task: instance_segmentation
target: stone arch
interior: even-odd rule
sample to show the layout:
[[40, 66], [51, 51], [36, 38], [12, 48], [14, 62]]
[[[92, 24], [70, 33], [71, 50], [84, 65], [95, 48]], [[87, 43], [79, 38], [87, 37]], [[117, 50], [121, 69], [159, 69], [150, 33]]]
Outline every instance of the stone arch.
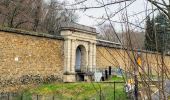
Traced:
[[[72, 82], [86, 80], [90, 80], [90, 78], [89, 78], [91, 74], [88, 73], [93, 73], [96, 66], [96, 36], [97, 34], [95, 29], [91, 27], [83, 26], [82, 26], [78, 24], [71, 24], [67, 23], [62, 25], [60, 34], [64, 39], [64, 72], [63, 70], [64, 78], [64, 82]], [[79, 52], [79, 63], [76, 64], [76, 51]], [[77, 70], [78, 68], [80, 72], [76, 71], [76, 67], [74, 66], [78, 65], [82, 66], [77, 68]]]
[[76, 49], [76, 53], [75, 56], [76, 54], [75, 61], [75, 72], [81, 72], [86, 68], [87, 62], [86, 61], [87, 57], [86, 56], [87, 54], [85, 46], [81, 45], [78, 45]]

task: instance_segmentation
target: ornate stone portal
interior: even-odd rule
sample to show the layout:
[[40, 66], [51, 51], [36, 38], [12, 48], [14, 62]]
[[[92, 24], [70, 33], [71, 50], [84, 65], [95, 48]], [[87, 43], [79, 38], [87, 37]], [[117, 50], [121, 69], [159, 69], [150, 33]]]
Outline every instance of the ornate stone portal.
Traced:
[[61, 36], [63, 36], [65, 41], [64, 42], [64, 82], [68, 82], [83, 81], [87, 81], [90, 79], [90, 75], [87, 73], [90, 73], [94, 71], [96, 66], [96, 29], [94, 28], [89, 27], [77, 24], [69, 23], [65, 24], [63, 24], [61, 28]]

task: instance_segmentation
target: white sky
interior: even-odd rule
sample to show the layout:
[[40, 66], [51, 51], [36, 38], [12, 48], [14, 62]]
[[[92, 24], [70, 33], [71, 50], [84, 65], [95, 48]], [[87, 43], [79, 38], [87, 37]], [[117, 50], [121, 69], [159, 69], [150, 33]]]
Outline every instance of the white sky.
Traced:
[[[84, 11], [86, 12], [79, 11], [78, 13], [80, 17], [79, 22], [79, 23], [84, 25], [93, 26], [93, 27], [99, 22], [101, 22], [101, 20], [97, 20], [93, 18], [90, 18], [87, 16], [100, 17], [104, 15], [105, 17], [106, 15], [104, 8], [99, 8], [101, 9], [91, 9]], [[128, 6], [127, 13], [128, 11], [128, 15], [132, 15], [139, 12], [144, 11], [146, 7], [145, 6], [147, 2], [145, 1], [147, 0], [136, 0], [132, 5]], [[129, 17], [129, 21], [135, 24], [137, 24], [146, 17], [146, 13], [140, 13], [142, 14], [137, 14], [139, 15]], [[120, 9], [120, 5], [118, 4], [116, 5], [112, 5], [107, 7], [109, 8], [108, 11], [110, 11], [110, 14], [114, 12], [116, 12]], [[97, 6], [97, 4], [95, 0], [88, 0], [86, 4], [88, 6]], [[114, 21], [120, 21], [120, 20], [122, 16], [120, 12], [119, 14], [118, 14], [111, 19]], [[121, 26], [120, 25], [122, 24], [114, 23], [114, 27], [117, 29], [120, 29]], [[69, 0], [70, 3], [74, 3], [74, 0]], [[124, 6], [124, 3], [120, 4], [123, 6]], [[127, 2], [127, 6], [129, 3], [131, 2]], [[80, 6], [78, 7], [82, 7], [84, 6]], [[144, 27], [144, 25], [141, 26]], [[101, 1], [103, 0], [98, 0]], [[112, 1], [114, 0], [109, 0]], [[119, 1], [121, 0], [116, 0]]]
[[[106, 18], [106, 14], [104, 8], [99, 8], [101, 9], [91, 9], [84, 11], [77, 11], [77, 15], [78, 14], [80, 18], [79, 17], [79, 21], [78, 23], [85, 25], [95, 27], [100, 21], [101, 23], [101, 20], [97, 20], [93, 18], [88, 17], [88, 16], [99, 17], [105, 16]], [[134, 14], [145, 10], [146, 0], [136, 0], [133, 4], [129, 6], [127, 10], [128, 14], [128, 15], [132, 15]], [[142, 14], [137, 14], [139, 15], [129, 17], [129, 21], [135, 24], [137, 24], [142, 20], [145, 18], [145, 13], [140, 13]], [[117, 5], [112, 5], [107, 7], [109, 8], [108, 10], [110, 13], [111, 14], [114, 12], [118, 11], [120, 9], [120, 5], [118, 3]], [[96, 0], [87, 0], [88, 1], [84, 4], [87, 6], [100, 6], [98, 5], [97, 5]], [[122, 16], [120, 13], [118, 14], [111, 19], [115, 21], [120, 21], [120, 20]], [[121, 24], [115, 23], [113, 24], [116, 29], [120, 30], [121, 28]], [[70, 3], [73, 4], [75, 3], [74, 0], [66, 0]], [[83, 5], [78, 5], [80, 6], [75, 6], [78, 7], [83, 7]], [[65, 0], [59, 0], [59, 1], [63, 2], [61, 1], [67, 1]], [[111, 1], [115, 1], [117, 0], [109, 0]], [[128, 5], [131, 2], [127, 2]], [[72, 6], [68, 8], [73, 8]], [[79, 1], [83, 1], [81, 0], [76, 0]], [[100, 0], [98, 1], [103, 1], [101, 0]], [[119, 0], [116, 1], [120, 1], [121, 0]], [[124, 3], [121, 4], [124, 5]], [[141, 26], [144, 27], [144, 25]]]

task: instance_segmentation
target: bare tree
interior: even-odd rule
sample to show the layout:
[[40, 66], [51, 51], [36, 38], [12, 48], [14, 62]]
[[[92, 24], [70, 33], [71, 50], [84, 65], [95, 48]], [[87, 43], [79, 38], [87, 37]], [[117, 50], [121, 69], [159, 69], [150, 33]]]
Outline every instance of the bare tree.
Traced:
[[[78, 17], [77, 16], [73, 10], [71, 11], [66, 10], [64, 6], [56, 0], [52, 0], [48, 3], [46, 3], [42, 0], [1, 0], [0, 3], [0, 18], [1, 16], [0, 22], [2, 26], [5, 26], [13, 28], [19, 28], [29, 30], [45, 32], [52, 33], [52, 34], [57, 33], [58, 30], [61, 23], [64, 22], [73, 22], [77, 21]], [[61, 10], [56, 10], [56, 9], [60, 9]]]
[[117, 43], [119, 42], [117, 38], [114, 33], [114, 31], [109, 24], [105, 24], [99, 27], [99, 29], [100, 35], [99, 33], [99, 38], [102, 39], [114, 42], [118, 42]]
[[32, 8], [34, 9], [32, 10], [33, 12], [32, 11], [33, 23], [32, 30], [35, 31], [36, 31], [38, 27], [41, 20], [41, 16], [43, 12], [42, 11], [42, 2], [44, 1], [40, 0], [34, 0], [34, 4]]
[[152, 4], [158, 9], [168, 16], [169, 20], [170, 18], [170, 0], [147, 0]]
[[[74, 11], [69, 11], [65, 10], [63, 6], [58, 3], [59, 2], [55, 0], [51, 0], [49, 4], [45, 5], [45, 9], [44, 9], [45, 11], [43, 20], [42, 25], [43, 29], [44, 27], [46, 31], [51, 34], [57, 34], [59, 30], [60, 24], [64, 22], [75, 22], [77, 19], [76, 14], [75, 16]], [[64, 9], [62, 10], [55, 10], [57, 9]]]

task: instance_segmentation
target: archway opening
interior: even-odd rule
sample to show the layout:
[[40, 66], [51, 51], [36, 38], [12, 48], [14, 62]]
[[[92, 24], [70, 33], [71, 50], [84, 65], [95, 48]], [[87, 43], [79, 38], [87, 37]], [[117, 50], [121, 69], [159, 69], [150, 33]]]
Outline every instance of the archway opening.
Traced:
[[75, 66], [75, 70], [77, 77], [76, 77], [78, 81], [84, 81], [84, 77], [85, 71], [84, 73], [86, 66], [86, 50], [84, 46], [83, 45], [79, 45], [76, 50], [76, 59]]

